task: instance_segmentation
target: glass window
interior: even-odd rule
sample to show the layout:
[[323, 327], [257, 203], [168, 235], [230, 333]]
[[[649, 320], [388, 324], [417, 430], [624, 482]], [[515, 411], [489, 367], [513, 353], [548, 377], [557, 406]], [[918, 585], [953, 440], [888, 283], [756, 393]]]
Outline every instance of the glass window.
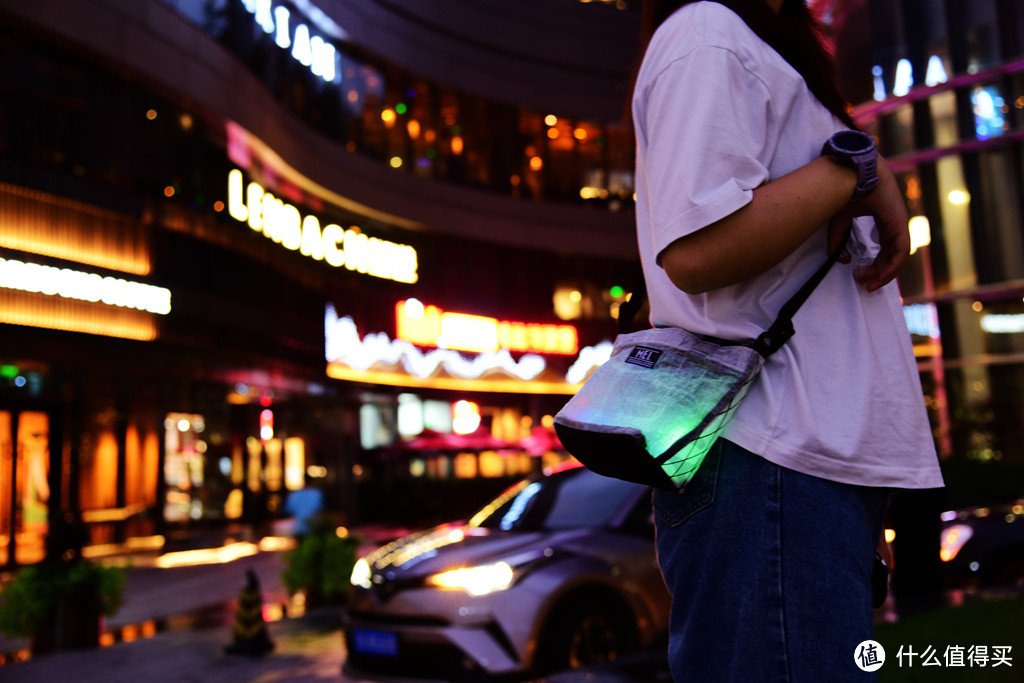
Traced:
[[[10, 561], [10, 540], [14, 537], [16, 549], [14, 561], [18, 564], [39, 563], [45, 557], [45, 540], [49, 527], [49, 512], [50, 490], [49, 483], [50, 461], [49, 416], [42, 412], [25, 411], [20, 413], [0, 412], [0, 525], [0, 565]], [[13, 492], [16, 515], [11, 519], [11, 496]], [[15, 421], [17, 433], [12, 435]], [[15, 446], [12, 450], [12, 436]]]
[[913, 114], [913, 108], [909, 104], [900, 107], [882, 117], [881, 128], [883, 137], [882, 144], [887, 156], [893, 156], [914, 151]]
[[[202, 518], [204, 512], [200, 494], [204, 483], [206, 468], [206, 444], [201, 435], [205, 430], [205, 421], [201, 415], [170, 413], [165, 418], [165, 452], [164, 475], [166, 487], [166, 499], [164, 503], [164, 518], [169, 521], [186, 521]], [[114, 444], [113, 467], [116, 468], [116, 444]], [[109, 456], [104, 460], [111, 460]]]
[[473, 518], [473, 525], [486, 528], [517, 529], [565, 529], [606, 525], [629, 497], [635, 496], [638, 486], [618, 480], [600, 476], [581, 467], [530, 482], [518, 484], [498, 498]]
[[11, 413], [6, 411], [0, 411], [0, 566], [6, 565], [10, 560], [9, 551], [13, 528], [13, 522], [11, 514], [11, 499], [13, 492], [13, 452]]
[[[547, 138], [548, 126], [521, 125], [524, 119], [533, 123], [546, 115], [444, 88], [440, 84], [423, 82], [406, 70], [370, 53], [353, 54], [349, 46], [331, 44], [335, 78], [325, 80], [315, 67], [304, 66], [290, 50], [282, 50], [274, 15], [262, 13], [259, 3], [238, 6], [225, 0], [207, 3], [189, 0], [183, 6], [167, 0], [198, 26], [216, 38], [248, 64], [281, 105], [324, 134], [339, 140], [349, 152], [361, 152], [415, 175], [483, 187], [519, 198], [579, 202], [603, 201], [613, 210], [632, 199], [632, 134], [626, 127], [612, 123], [613, 131], [602, 131], [603, 123], [566, 121], [555, 128], [560, 139]], [[51, 120], [46, 130], [58, 130]], [[324, 27], [325, 37], [333, 34]]]
[[933, 236], [933, 244], [941, 244], [942, 256], [945, 266], [944, 270], [936, 273], [936, 282], [940, 289], [957, 291], [974, 286], [977, 282], [977, 275], [975, 270], [969, 206], [970, 196], [967, 190], [960, 157], [946, 157], [936, 163], [942, 235], [938, 241]]
[[1014, 168], [1014, 155], [1010, 149], [1002, 148], [977, 153], [977, 178], [968, 177], [970, 192], [969, 200], [974, 207], [972, 213], [975, 223], [971, 226], [979, 284], [1001, 282], [1024, 277], [1024, 238], [1021, 233], [1020, 187], [1016, 183], [1021, 167]]
[[957, 126], [957, 120], [956, 97], [954, 91], [947, 91], [932, 96], [929, 100], [930, 111], [933, 119], [934, 143], [936, 147], [943, 147], [955, 144], [959, 141], [959, 132]]
[[966, 29], [966, 39], [968, 54], [968, 72], [973, 73], [977, 71], [996, 64], [1000, 61], [1000, 43], [995, 4], [995, 0], [972, 0], [965, 14], [968, 22]]
[[976, 461], [1019, 461], [1024, 455], [1024, 423], [1019, 418], [1024, 409], [1024, 364], [1000, 364], [958, 368], [946, 374], [950, 389], [953, 409], [951, 413], [951, 433], [955, 453]]
[[977, 86], [971, 92], [971, 99], [976, 139], [983, 140], [1002, 136], [1009, 127], [1009, 107], [1001, 92], [1001, 88], [994, 84]]

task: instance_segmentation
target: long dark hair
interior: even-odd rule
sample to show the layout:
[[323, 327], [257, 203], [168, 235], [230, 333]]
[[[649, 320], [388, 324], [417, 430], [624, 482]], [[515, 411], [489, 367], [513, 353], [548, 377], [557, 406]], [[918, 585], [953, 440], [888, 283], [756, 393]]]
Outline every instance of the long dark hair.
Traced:
[[[783, 0], [781, 11], [777, 14], [769, 8], [766, 0], [714, 0], [735, 12], [766, 43], [778, 52], [804, 79], [810, 91], [822, 104], [851, 128], [855, 128], [847, 103], [838, 90], [835, 78], [833, 61], [821, 42], [821, 26], [802, 0]], [[641, 55], [656, 30], [676, 9], [701, 0], [643, 0]]]

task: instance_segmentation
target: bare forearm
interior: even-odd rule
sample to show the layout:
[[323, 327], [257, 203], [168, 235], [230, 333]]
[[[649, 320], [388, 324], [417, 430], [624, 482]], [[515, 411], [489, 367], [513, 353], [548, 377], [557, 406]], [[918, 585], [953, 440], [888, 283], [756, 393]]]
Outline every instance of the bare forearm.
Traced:
[[755, 189], [750, 203], [728, 216], [672, 243], [662, 254], [661, 265], [674, 284], [687, 293], [696, 294], [741, 282], [766, 271], [791, 253], [822, 225], [838, 214], [849, 202], [857, 181], [857, 173], [823, 157], [784, 176]]

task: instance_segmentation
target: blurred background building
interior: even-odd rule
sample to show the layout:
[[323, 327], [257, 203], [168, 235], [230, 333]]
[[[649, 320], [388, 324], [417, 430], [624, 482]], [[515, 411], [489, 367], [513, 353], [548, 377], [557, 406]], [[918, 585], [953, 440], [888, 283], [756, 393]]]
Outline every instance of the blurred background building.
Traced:
[[[607, 349], [617, 311], [634, 276], [632, 136], [623, 119], [639, 29], [639, 1], [557, 0], [399, 2], [383, 0], [0, 0], [0, 556], [0, 567], [39, 561], [55, 524], [84, 522], [91, 551], [157, 542], [183, 529], [276, 517], [288, 492], [310, 483], [324, 489], [328, 506], [354, 521], [396, 514], [461, 515], [472, 497], [483, 501], [506, 481], [561, 457], [547, 421]], [[1024, 266], [1021, 208], [1024, 9], [1012, 0], [815, 0], [838, 57], [842, 85], [860, 124], [876, 136], [906, 190], [916, 248], [901, 283], [939, 450], [952, 460], [1023, 462]]]
[[940, 452], [981, 461], [1002, 459], [1024, 462], [1024, 299], [1024, 221], [1021, 214], [1022, 154], [1024, 7], [1018, 2], [999, 0], [906, 0], [856, 2], [842, 0], [826, 3], [845, 94], [856, 104], [856, 120], [876, 136], [902, 183], [909, 207], [915, 251], [900, 281]]
[[639, 21], [636, 8], [565, 0], [418, 3], [263, 0], [55, 0], [33, 3], [0, 1], [0, 468], [0, 566], [39, 561], [55, 522], [85, 523], [90, 550], [152, 543], [185, 528], [278, 516], [287, 492], [311, 483], [325, 489], [328, 506], [352, 519], [403, 513], [418, 521], [458, 513], [558, 454], [545, 424], [600, 355], [633, 274], [631, 134], [621, 123]]
[[1013, 0], [827, 0], [817, 3], [834, 45], [843, 93], [854, 104], [857, 123], [875, 136], [902, 185], [909, 210], [914, 253], [900, 278], [908, 327], [914, 340], [922, 381], [947, 484], [946, 490], [896, 495], [890, 511], [890, 524], [895, 527], [896, 569], [894, 587], [904, 609], [925, 606], [934, 598], [939, 577], [939, 514], [950, 508], [987, 505], [1018, 501], [1005, 522], [1014, 523], [1024, 491], [1024, 232], [1022, 209], [1022, 140], [1024, 136], [1024, 5]]

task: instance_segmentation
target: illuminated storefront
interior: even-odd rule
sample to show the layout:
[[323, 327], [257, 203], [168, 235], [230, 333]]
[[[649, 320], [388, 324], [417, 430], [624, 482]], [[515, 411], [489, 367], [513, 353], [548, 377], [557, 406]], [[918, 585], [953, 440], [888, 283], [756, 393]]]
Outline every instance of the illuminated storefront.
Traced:
[[48, 506], [50, 495], [50, 466], [49, 415], [43, 412], [27, 411], [0, 411], [0, 565], [13, 561], [20, 563], [38, 562], [43, 558], [45, 537], [49, 527]]

